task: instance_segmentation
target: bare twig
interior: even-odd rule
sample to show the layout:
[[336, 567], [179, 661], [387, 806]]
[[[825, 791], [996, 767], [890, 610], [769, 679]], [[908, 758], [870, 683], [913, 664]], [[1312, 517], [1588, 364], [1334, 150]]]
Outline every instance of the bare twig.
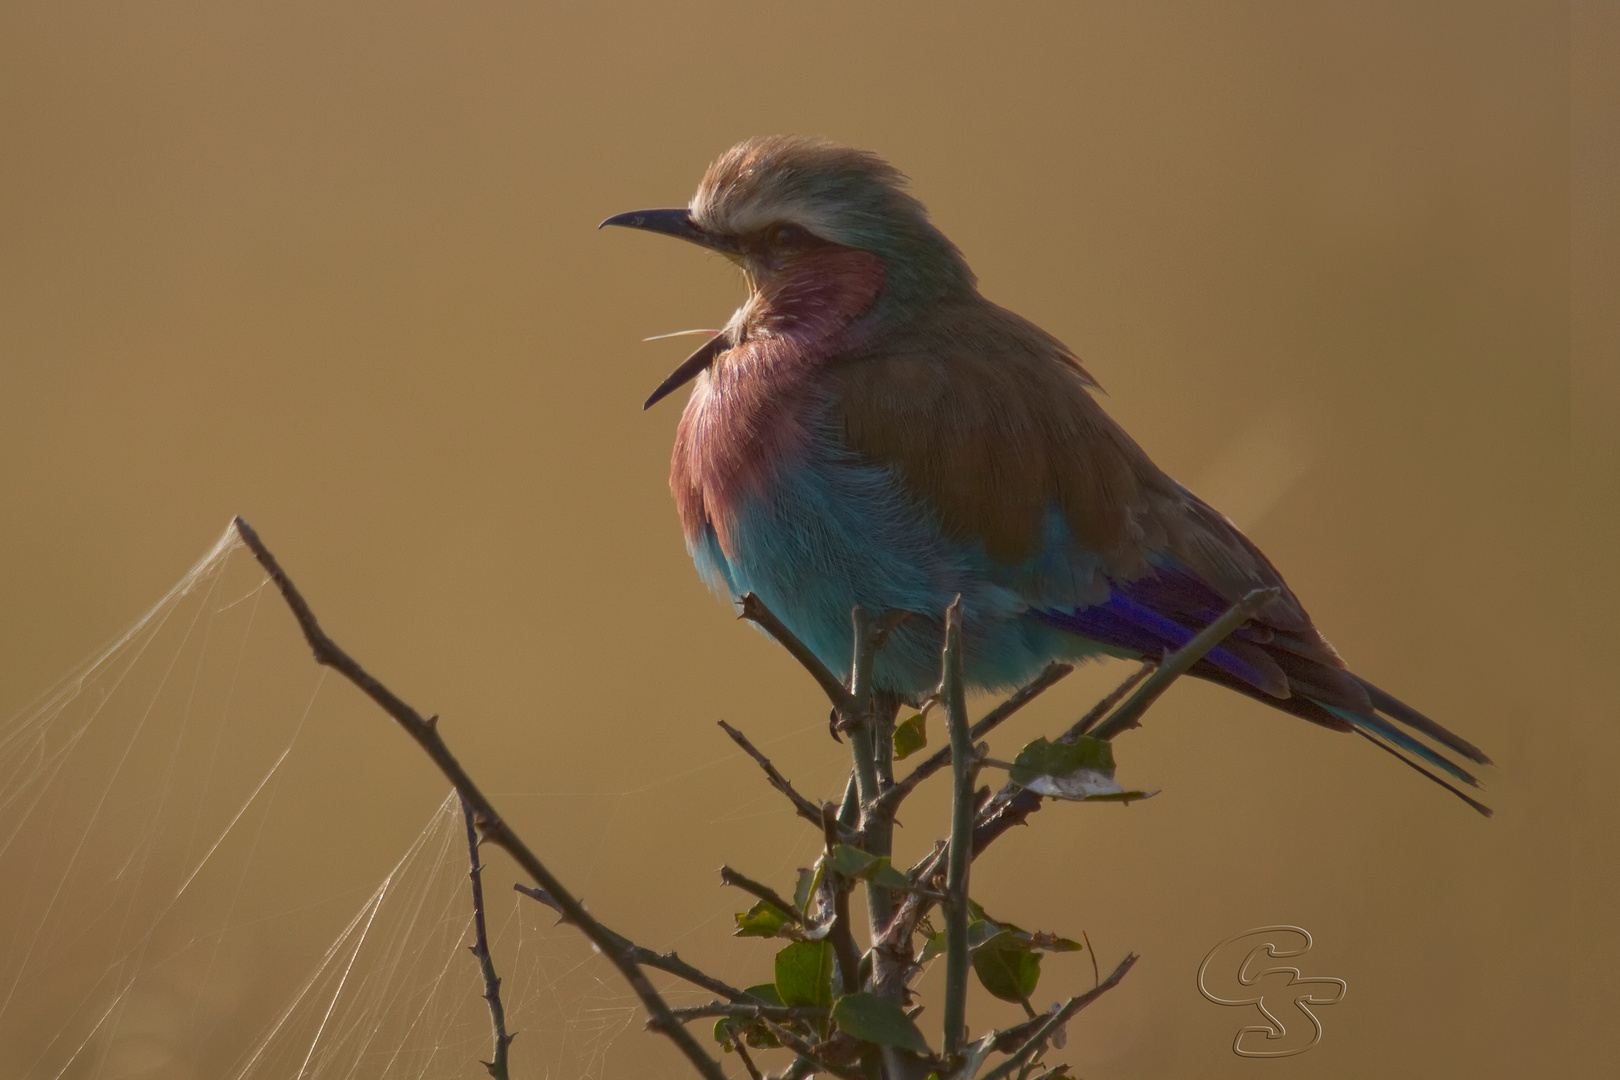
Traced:
[[1068, 1068], [1068, 1064], [1061, 1064], [1045, 1070], [1028, 1078], [1028, 1080], [1052, 1080], [1063, 1075]]
[[807, 646], [794, 635], [756, 595], [750, 592], [743, 595], [738, 601], [740, 617], [755, 623], [777, 640], [811, 675], [826, 694], [835, 708], [841, 712], [852, 712], [855, 705], [854, 697], [844, 685]]
[[[759, 1003], [757, 999], [743, 990], [732, 986], [700, 970], [683, 960], [673, 951], [661, 954], [632, 942], [608, 929], [609, 934], [616, 938], [619, 947], [628, 950], [636, 963], [670, 973], [731, 1001], [746, 1004]], [[545, 890], [514, 883], [513, 889], [562, 913], [555, 900]]]
[[[977, 742], [1011, 716], [1074, 670], [1073, 665], [1053, 661], [1034, 679], [997, 706], [970, 729], [970, 741]], [[951, 762], [951, 751], [947, 745], [917, 765], [915, 769], [881, 796], [879, 801], [891, 814], [908, 795], [922, 782]]]
[[832, 869], [831, 862], [833, 848], [837, 842], [836, 807], [827, 802], [823, 807], [824, 838], [826, 857], [826, 880], [833, 897], [834, 916], [827, 938], [834, 950], [841, 976], [842, 985], [846, 993], [860, 989], [859, 963], [860, 953], [853, 939], [848, 898], [851, 882]]
[[781, 1043], [814, 1067], [816, 1073], [824, 1072], [839, 1077], [843, 1080], [868, 1080], [860, 1072], [833, 1064], [827, 1061], [809, 1044], [787, 1029], [766, 1018], [762, 1018], [762, 1022]]
[[1166, 658], [1126, 702], [1091, 732], [1092, 737], [1107, 741], [1125, 729], [1138, 726], [1141, 715], [1171, 684], [1245, 622], [1281, 594], [1280, 587], [1254, 589], [1197, 634], [1185, 645]]
[[1072, 744], [1081, 736], [1086, 734], [1128, 693], [1157, 666], [1157, 661], [1147, 660], [1105, 697], [1100, 700], [1059, 738], [1057, 742]]
[[747, 1050], [743, 1039], [739, 1037], [733, 1041], [733, 1046], [748, 1073], [751, 1080], [764, 1080], [763, 1075], [751, 1058]]
[[[789, 799], [799, 816], [819, 827], [822, 823], [820, 808], [797, 791], [766, 756], [755, 747], [745, 735], [725, 721], [721, 719], [718, 724], [760, 767], [773, 787]], [[841, 826], [840, 831], [840, 841], [853, 838], [853, 833]]]
[[319, 664], [336, 669], [391, 716], [429, 756], [473, 810], [475, 823], [484, 840], [505, 849], [525, 872], [553, 898], [564, 920], [579, 929], [604, 953], [630, 985], [650, 1015], [650, 1023], [672, 1040], [699, 1072], [710, 1080], [726, 1080], [723, 1068], [670, 1013], [670, 1009], [642, 971], [625, 940], [596, 921], [505, 822], [448, 748], [435, 726], [363, 668], [325, 633], [305, 600], [255, 532], [239, 516], [233, 520], [238, 533], [271, 578], [291, 610]]
[[966, 1000], [969, 959], [967, 942], [969, 851], [974, 812], [973, 797], [974, 770], [973, 749], [966, 713], [961, 650], [962, 607], [959, 596], [947, 610], [941, 693], [946, 709], [953, 773], [953, 803], [951, 837], [947, 853], [946, 914], [946, 984], [943, 1010], [944, 1050], [947, 1056], [959, 1053], [966, 1040]]
[[[893, 829], [887, 817], [868, 811], [879, 794], [878, 743], [878, 724], [874, 722], [872, 672], [878, 642], [874, 626], [863, 607], [856, 606], [851, 613], [854, 648], [851, 670], [851, 708], [841, 711], [841, 719], [849, 732], [857, 798], [863, 810], [861, 825], [861, 847], [872, 855], [889, 856]], [[893, 902], [889, 889], [869, 880], [865, 889], [872, 937], [892, 918]]]
[[[983, 1076], [980, 1080], [1004, 1080], [1030, 1056], [1045, 1046], [1054, 1032], [1080, 1011], [1116, 985], [1132, 967], [1139, 957], [1130, 953], [1107, 979], [1092, 990], [1071, 999], [1054, 1014], [1044, 1019], [1029, 1037], [1003, 1062]], [[1019, 1025], [1018, 1031], [1031, 1025]], [[1000, 1049], [1000, 1038], [996, 1045]]]
[[806, 1006], [775, 1006], [763, 1004], [753, 1005], [749, 1004], [713, 1002], [706, 1005], [672, 1009], [672, 1014], [682, 1022], [709, 1017], [723, 1017], [748, 1020], [769, 1019], [780, 1021], [813, 1020], [826, 1019], [830, 1014], [830, 1008]]
[[[1277, 589], [1259, 589], [1251, 592], [1181, 648], [1153, 667], [1150, 674], [1123, 705], [1089, 731], [1090, 737], [1108, 741], [1121, 731], [1138, 725], [1141, 716], [1172, 683], [1246, 620], [1277, 595]], [[995, 840], [1013, 827], [1024, 824], [1029, 816], [1041, 808], [1045, 798], [1034, 792], [1009, 783], [997, 793], [979, 814], [974, 828], [973, 851], [975, 857]], [[1116, 701], [1122, 692], [1141, 679], [1140, 670], [1106, 698], [1103, 702]], [[1080, 733], [1077, 725], [1060, 738], [1064, 741], [1073, 741]]]
[[500, 994], [501, 979], [497, 976], [488, 944], [485, 909], [481, 878], [482, 865], [479, 860], [478, 842], [473, 810], [463, 797], [461, 803], [464, 816], [470, 861], [469, 875], [473, 901], [474, 943], [470, 950], [478, 961], [485, 988], [484, 996], [490, 1012], [493, 1038], [492, 1060], [481, 1062], [494, 1080], [509, 1080], [508, 1047], [517, 1035], [506, 1033], [504, 1007]]
[[723, 865], [719, 872], [723, 884], [739, 888], [774, 906], [795, 923], [803, 923], [803, 918], [791, 901], [786, 900], [768, 886], [736, 871], [727, 865]]

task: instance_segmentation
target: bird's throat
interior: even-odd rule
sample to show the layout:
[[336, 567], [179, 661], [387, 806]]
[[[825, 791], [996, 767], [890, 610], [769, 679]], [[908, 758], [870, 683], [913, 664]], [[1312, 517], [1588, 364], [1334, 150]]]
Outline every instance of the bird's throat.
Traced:
[[744, 337], [791, 337], [801, 349], [819, 351], [844, 335], [853, 322], [870, 309], [882, 291], [884, 280], [883, 259], [869, 252], [843, 247], [830, 247], [807, 254], [771, 274], [750, 274], [750, 296], [743, 311]]

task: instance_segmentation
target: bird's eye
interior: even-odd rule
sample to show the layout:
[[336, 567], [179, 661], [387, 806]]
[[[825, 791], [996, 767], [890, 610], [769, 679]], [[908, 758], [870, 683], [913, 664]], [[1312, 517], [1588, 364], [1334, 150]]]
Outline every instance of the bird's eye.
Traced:
[[809, 236], [805, 230], [795, 225], [783, 223], [772, 226], [768, 232], [767, 237], [772, 246], [787, 246], [802, 242]]

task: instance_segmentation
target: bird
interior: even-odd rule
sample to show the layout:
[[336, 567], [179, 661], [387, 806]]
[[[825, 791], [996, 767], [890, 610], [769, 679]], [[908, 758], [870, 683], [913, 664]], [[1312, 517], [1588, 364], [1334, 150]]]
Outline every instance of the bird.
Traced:
[[960, 597], [964, 680], [969, 689], [996, 690], [1020, 685], [1052, 662], [1112, 657], [1160, 660], [1255, 589], [1275, 588], [1276, 595], [1188, 672], [1324, 728], [1361, 734], [1489, 817], [1491, 810], [1458, 787], [1481, 785], [1461, 760], [1491, 764], [1476, 746], [1349, 670], [1265, 555], [1232, 522], [1166, 474], [1096, 401], [1099, 386], [1069, 347], [1031, 322], [985, 298], [962, 252], [934, 224], [901, 172], [876, 153], [808, 135], [774, 135], [743, 140], [710, 164], [688, 206], [621, 213], [600, 223], [676, 237], [718, 253], [742, 269], [749, 295], [726, 324], [654, 389], [644, 408], [691, 384], [674, 440], [669, 482], [690, 556], [710, 589], [735, 601], [751, 592], [834, 673], [847, 680], [853, 660], [852, 608], [907, 613], [873, 661], [872, 686], [903, 701], [923, 701], [939, 684], [943, 612]]

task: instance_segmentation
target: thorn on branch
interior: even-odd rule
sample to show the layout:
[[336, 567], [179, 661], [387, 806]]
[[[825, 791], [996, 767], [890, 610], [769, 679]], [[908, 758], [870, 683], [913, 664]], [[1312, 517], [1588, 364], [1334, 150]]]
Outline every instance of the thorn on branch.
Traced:
[[973, 806], [976, 761], [966, 714], [962, 650], [962, 610], [959, 596], [946, 612], [941, 694], [946, 710], [953, 781], [952, 824], [947, 856], [946, 913], [946, 982], [943, 1015], [944, 1050], [948, 1056], [960, 1052], [966, 1042], [966, 1001], [969, 958], [967, 937], [971, 835], [975, 816]]
[[564, 914], [562, 908], [550, 894], [541, 888], [526, 886], [521, 883], [513, 883], [514, 890], [530, 897], [551, 908], [560, 914]]
[[488, 943], [485, 906], [481, 878], [482, 865], [479, 860], [479, 841], [475, 825], [477, 817], [466, 797], [460, 799], [464, 820], [471, 868], [469, 872], [473, 906], [474, 942], [470, 949], [477, 960], [485, 987], [483, 997], [489, 1008], [494, 1046], [492, 1060], [483, 1063], [493, 1080], [509, 1080], [508, 1049], [511, 1039], [506, 1033], [504, 1007], [500, 994], [501, 979], [497, 975]]
[[779, 642], [818, 683], [836, 709], [847, 712], [852, 710], [855, 704], [853, 695], [816, 655], [785, 626], [753, 592], [743, 594], [738, 601], [740, 617], [758, 625]]
[[[675, 951], [661, 954], [632, 942], [610, 930], [603, 928], [612, 939], [612, 948], [624, 954], [631, 962], [667, 972], [734, 1002], [760, 1004], [758, 1000], [744, 991], [711, 976], [681, 959]], [[515, 890], [559, 911], [553, 898], [543, 890], [514, 883]]]
[[[457, 790], [469, 810], [498, 822], [495, 808], [448, 748], [436, 727], [356, 662], [323, 631], [307, 602], [255, 531], [239, 516], [232, 525], [275, 585], [291, 611], [319, 663], [338, 671], [371, 699], [411, 736]], [[502, 825], [490, 838], [510, 854], [527, 875], [549, 894], [569, 921], [606, 953], [649, 1013], [661, 1017], [668, 1016], [669, 1007], [632, 957], [616, 943], [624, 940], [594, 919], [518, 836]], [[668, 1034], [695, 1069], [708, 1080], [727, 1080], [721, 1066], [684, 1028], [677, 1026]], [[469, 813], [468, 830], [473, 829]]]
[[739, 1038], [734, 1041], [734, 1048], [748, 1073], [751, 1080], [764, 1080], [764, 1077], [748, 1053], [743, 1039]]
[[1106, 741], [1126, 729], [1139, 726], [1140, 718], [1153, 703], [1172, 683], [1223, 641], [1234, 631], [1281, 594], [1281, 588], [1275, 587], [1253, 589], [1213, 622], [1200, 631], [1184, 646], [1165, 658], [1128, 700], [1091, 732], [1092, 737]]
[[1081, 736], [1086, 734], [1143, 679], [1157, 667], [1158, 662], [1154, 660], [1147, 660], [1111, 692], [1099, 701], [1067, 731], [1056, 741], [1072, 745]]
[[[1074, 670], [1073, 665], [1056, 662], [1050, 664], [1034, 679], [997, 706], [970, 729], [970, 740], [979, 740]], [[879, 802], [885, 810], [892, 812], [922, 782], [950, 763], [951, 757], [950, 747], [946, 746], [924, 760], [909, 774], [881, 796]]]
[[[765, 774], [769, 783], [792, 803], [797, 814], [809, 822], [818, 826], [822, 824], [820, 809], [796, 790], [767, 757], [755, 747], [745, 735], [725, 721], [721, 720], [716, 722], [736, 744], [756, 762]], [[845, 838], [843, 829], [839, 837]]]
[[1005, 1080], [1029, 1058], [1044, 1047], [1054, 1034], [1076, 1014], [1118, 984], [1139, 958], [1134, 954], [1128, 954], [1107, 980], [1090, 991], [1073, 998], [1047, 1017], [1040, 1017], [998, 1035], [994, 1045], [997, 1050], [1003, 1049], [1002, 1038], [1017, 1036], [1004, 1048], [1012, 1051], [1011, 1056], [983, 1076], [980, 1080]]
[[814, 1066], [814, 1071], [827, 1073], [845, 1080], [868, 1080], [863, 1074], [857, 1071], [833, 1064], [820, 1055], [817, 1050], [791, 1032], [767, 1018], [761, 1021], [782, 1044], [790, 1049], [803, 1060]]
[[821, 811], [827, 867], [826, 879], [833, 898], [834, 915], [826, 938], [833, 947], [845, 991], [859, 988], [861, 984], [859, 969], [860, 952], [853, 938], [848, 897], [851, 883], [831, 868], [832, 851], [838, 842], [837, 806], [826, 802]]
[[796, 924], [803, 924], [803, 918], [792, 902], [785, 899], [769, 887], [734, 870], [728, 865], [724, 865], [718, 870], [723, 884], [736, 887], [777, 908], [792, 921]]

